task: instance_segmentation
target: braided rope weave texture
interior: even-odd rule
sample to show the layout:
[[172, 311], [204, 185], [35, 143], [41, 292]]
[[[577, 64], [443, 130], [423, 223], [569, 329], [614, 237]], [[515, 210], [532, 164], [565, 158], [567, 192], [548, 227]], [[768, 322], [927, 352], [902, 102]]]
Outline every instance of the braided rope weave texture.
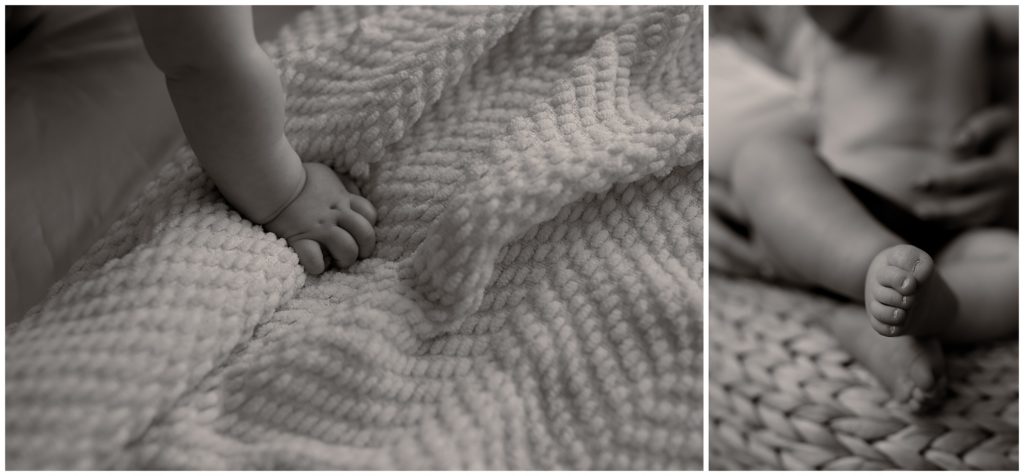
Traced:
[[966, 350], [946, 350], [950, 385], [948, 400], [938, 414], [918, 417], [890, 403], [888, 394], [868, 372], [852, 360], [824, 330], [812, 324], [816, 318], [827, 318], [838, 304], [830, 299], [750, 281], [739, 281], [713, 274], [710, 289], [709, 356], [710, 468], [715, 469], [798, 469], [802, 470], [901, 469], [1009, 470], [1018, 468], [1018, 346], [1016, 341]]
[[351, 173], [378, 209], [377, 252], [348, 270], [307, 278], [286, 243], [241, 218], [226, 206], [187, 149], [161, 172], [131, 209], [23, 322], [8, 330], [6, 357], [6, 461], [10, 468], [647, 468], [700, 468], [702, 452], [701, 320], [702, 270], [702, 8], [523, 7], [455, 8], [318, 7], [302, 16], [266, 48], [278, 66], [288, 93], [286, 133], [301, 156]]

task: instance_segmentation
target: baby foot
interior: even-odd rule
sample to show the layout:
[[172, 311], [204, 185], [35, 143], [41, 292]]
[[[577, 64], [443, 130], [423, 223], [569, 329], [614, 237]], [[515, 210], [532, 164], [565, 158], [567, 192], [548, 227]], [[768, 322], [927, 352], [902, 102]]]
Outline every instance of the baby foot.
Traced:
[[908, 336], [894, 337], [884, 337], [864, 326], [860, 311], [852, 307], [847, 310], [840, 309], [835, 316], [829, 316], [826, 323], [843, 348], [847, 351], [887, 388], [895, 401], [916, 413], [924, 412], [933, 409], [943, 401], [947, 387], [942, 349], [937, 341]]
[[934, 272], [934, 262], [927, 253], [911, 245], [897, 245], [881, 251], [870, 264], [865, 285], [865, 303], [872, 329], [884, 336], [918, 335], [938, 333], [956, 312], [956, 303], [946, 283]]
[[857, 352], [850, 352], [859, 355], [858, 359], [890, 392], [895, 402], [905, 406], [914, 413], [922, 413], [933, 409], [939, 405], [945, 397], [947, 387], [942, 350], [938, 342], [934, 340], [927, 341], [911, 336], [903, 336], [895, 338], [882, 337], [861, 326], [864, 332], [872, 335], [859, 343], [862, 348]]

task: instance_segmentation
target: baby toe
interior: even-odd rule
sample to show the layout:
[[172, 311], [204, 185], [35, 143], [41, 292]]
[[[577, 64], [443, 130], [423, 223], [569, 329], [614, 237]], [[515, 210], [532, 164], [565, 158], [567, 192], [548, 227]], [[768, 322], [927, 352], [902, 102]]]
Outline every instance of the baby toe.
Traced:
[[886, 260], [887, 264], [898, 267], [910, 271], [920, 262], [920, 255], [924, 253], [915, 247], [907, 245], [897, 245], [886, 250]]
[[887, 250], [886, 255], [887, 263], [892, 266], [902, 269], [909, 272], [914, 276], [920, 278], [925, 278], [930, 274], [933, 264], [931, 257], [927, 253], [920, 249], [910, 245], [898, 245]]
[[915, 278], [909, 271], [893, 266], [887, 266], [878, 273], [878, 282], [883, 286], [896, 291], [904, 295], [913, 293], [916, 289], [917, 283]]
[[907, 405], [913, 405], [913, 394], [916, 388], [912, 379], [905, 375], [898, 378], [891, 390], [893, 400], [900, 404]]
[[872, 329], [881, 336], [886, 337], [897, 337], [903, 334], [903, 329], [899, 326], [895, 326], [883, 323], [883, 322], [874, 318], [867, 319]]
[[[905, 323], [907, 312], [902, 309], [884, 304], [873, 300], [868, 305], [868, 310], [872, 317], [886, 325], [891, 326], [900, 326]], [[886, 332], [885, 335], [892, 335], [891, 332]]]
[[925, 389], [916, 386], [908, 397], [907, 406], [912, 413], [919, 414], [926, 413], [936, 409], [942, 402], [944, 398], [946, 387], [941, 383], [935, 383], [932, 388]]
[[872, 296], [879, 302], [886, 305], [903, 309], [908, 309], [912, 306], [913, 300], [913, 296], [905, 295], [894, 289], [885, 286], [877, 285], [872, 289]]

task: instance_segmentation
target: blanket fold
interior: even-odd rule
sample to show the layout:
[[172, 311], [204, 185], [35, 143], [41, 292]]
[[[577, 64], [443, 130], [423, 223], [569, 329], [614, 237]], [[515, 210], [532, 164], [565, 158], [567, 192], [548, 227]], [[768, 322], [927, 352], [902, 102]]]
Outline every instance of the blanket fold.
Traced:
[[240, 217], [224, 203], [187, 148], [162, 170], [137, 202], [7, 338], [7, 462], [10, 468], [122, 468], [677, 469], [701, 466], [702, 98], [701, 7], [324, 7], [306, 12], [266, 48], [280, 70], [287, 94], [287, 136], [304, 160], [323, 162], [353, 175], [378, 212], [376, 253], [347, 270], [307, 278], [286, 243]]
[[370, 165], [380, 161], [387, 147], [399, 141], [422, 114], [502, 37], [517, 24], [528, 7], [462, 7], [441, 9], [426, 7], [383, 9], [353, 6], [319, 10], [305, 14], [296, 27], [302, 34], [287, 30], [278, 41], [268, 47], [268, 53], [278, 58], [277, 64], [288, 95], [286, 133], [292, 145], [304, 160], [324, 162], [362, 179], [368, 175]]
[[537, 224], [552, 218], [561, 208], [589, 193], [601, 193], [618, 182], [631, 182], [651, 174], [663, 174], [675, 166], [688, 165], [700, 160], [700, 139], [693, 139], [700, 126], [693, 121], [696, 111], [677, 107], [659, 111], [646, 102], [648, 97], [680, 97], [686, 93], [682, 81], [657, 67], [660, 58], [676, 58], [683, 54], [682, 48], [702, 34], [699, 23], [695, 29], [688, 14], [671, 9], [644, 11], [596, 42], [588, 53], [569, 68], [569, 78], [557, 81], [550, 97], [531, 105], [528, 115], [512, 122], [507, 137], [499, 137], [491, 151], [492, 173], [476, 181], [452, 199], [443, 215], [435, 222], [428, 238], [419, 248], [411, 261], [418, 278], [413, 286], [433, 302], [443, 305], [443, 312], [431, 314], [445, 320], [476, 310], [492, 274], [496, 253], [512, 239]]

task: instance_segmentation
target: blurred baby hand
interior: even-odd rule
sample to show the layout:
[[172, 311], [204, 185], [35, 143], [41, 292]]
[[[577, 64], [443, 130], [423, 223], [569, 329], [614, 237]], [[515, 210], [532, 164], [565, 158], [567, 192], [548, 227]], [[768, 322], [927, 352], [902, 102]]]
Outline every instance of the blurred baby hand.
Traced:
[[954, 147], [961, 159], [923, 177], [917, 183], [918, 188], [929, 195], [930, 199], [923, 201], [918, 208], [918, 215], [925, 219], [941, 221], [957, 227], [977, 226], [989, 223], [1001, 215], [1010, 199], [1015, 199], [1018, 176], [1018, 140], [1015, 114], [1009, 107], [995, 106], [983, 110], [969, 118], [954, 139]]
[[319, 275], [328, 267], [331, 259], [341, 270], [351, 266], [358, 259], [369, 257], [373, 252], [376, 240], [373, 225], [376, 219], [376, 210], [369, 201], [362, 197], [351, 181], [347, 184], [328, 166], [316, 163], [303, 163], [306, 175], [305, 185], [297, 197], [276, 217], [264, 225], [265, 229], [286, 240], [298, 255], [300, 262], [308, 274]]

